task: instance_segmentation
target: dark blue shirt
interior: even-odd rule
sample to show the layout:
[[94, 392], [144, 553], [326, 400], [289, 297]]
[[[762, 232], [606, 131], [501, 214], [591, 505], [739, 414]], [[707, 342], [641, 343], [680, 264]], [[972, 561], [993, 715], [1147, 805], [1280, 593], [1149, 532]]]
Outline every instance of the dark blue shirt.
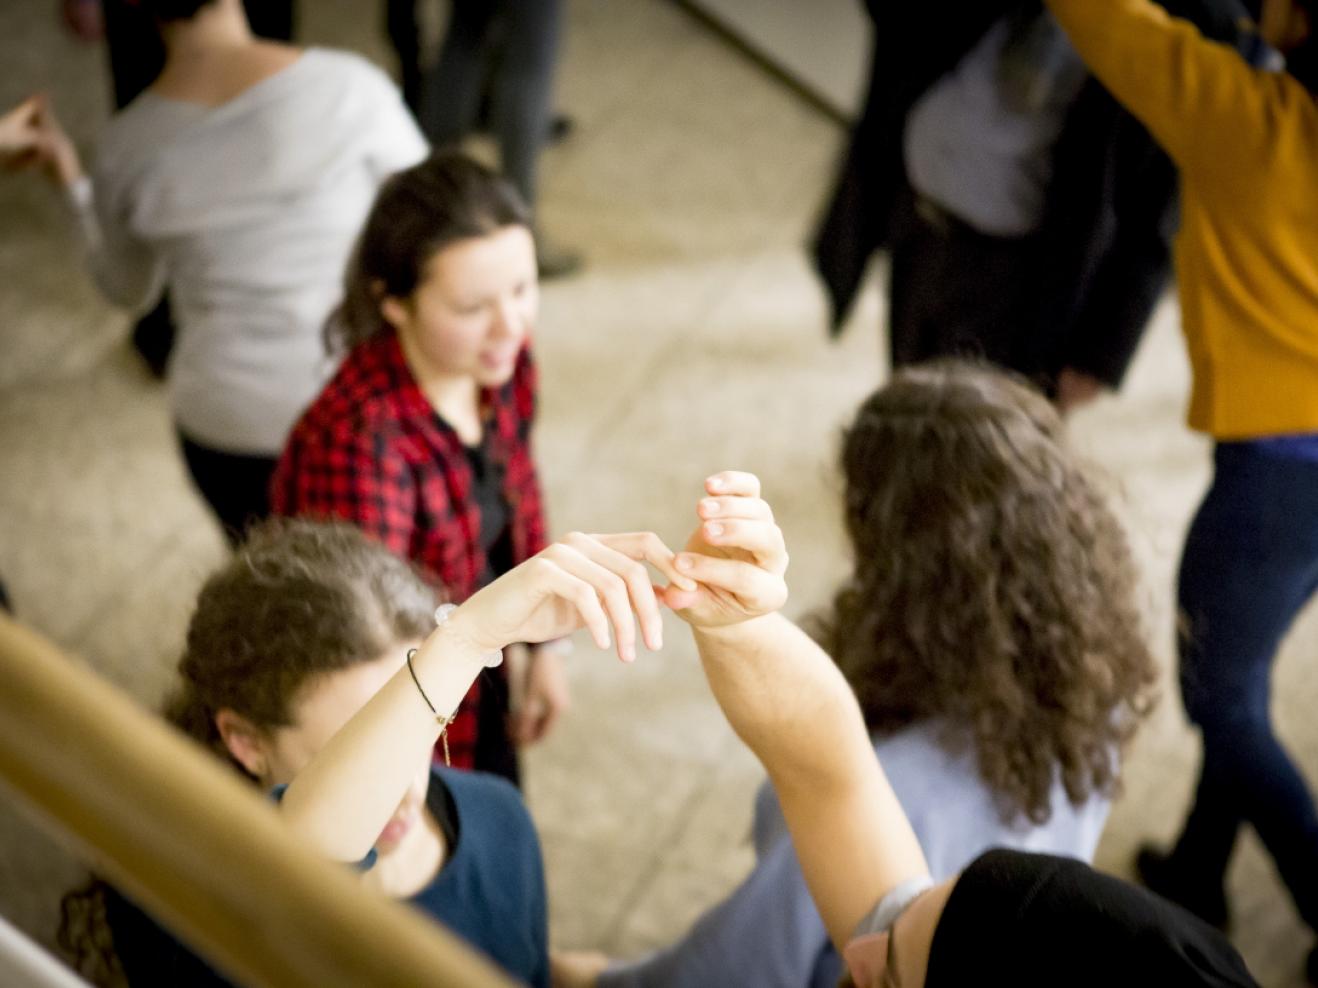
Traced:
[[[503, 779], [478, 773], [435, 768], [427, 796], [427, 805], [445, 833], [449, 853], [435, 880], [410, 900], [516, 979], [538, 988], [549, 988], [546, 890], [540, 847], [535, 828], [518, 791]], [[106, 887], [106, 915], [114, 937], [115, 948], [131, 987], [181, 985], [231, 988], [235, 983], [221, 976], [114, 889]], [[374, 851], [363, 866], [368, 867], [374, 861]]]

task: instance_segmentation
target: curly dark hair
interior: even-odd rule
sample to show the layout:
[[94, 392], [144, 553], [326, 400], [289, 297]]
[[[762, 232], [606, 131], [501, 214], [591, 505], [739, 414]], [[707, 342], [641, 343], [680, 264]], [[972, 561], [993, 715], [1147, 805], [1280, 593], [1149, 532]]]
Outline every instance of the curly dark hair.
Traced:
[[855, 561], [853, 574], [818, 621], [816, 633], [854, 687], [871, 732], [882, 735], [919, 722], [938, 721], [949, 749], [973, 745], [980, 774], [995, 793], [1003, 818], [1047, 822], [1053, 783], [1059, 777], [1073, 805], [1116, 788], [1120, 750], [1151, 705], [1156, 675], [1136, 597], [1137, 576], [1124, 532], [1099, 490], [1065, 442], [1063, 424], [1050, 403], [1024, 383], [999, 372], [960, 362], [942, 362], [900, 371], [864, 403], [844, 436], [841, 465], [845, 481], [845, 518]]
[[[231, 560], [205, 582], [189, 625], [185, 652], [178, 665], [180, 684], [165, 708], [165, 718], [243, 775], [252, 778], [230, 754], [216, 727], [216, 713], [231, 709], [260, 729], [273, 730], [292, 724], [291, 707], [302, 690], [315, 679], [375, 659], [400, 642], [422, 638], [434, 629], [435, 593], [410, 564], [347, 523], [275, 519], [253, 529]], [[106, 917], [108, 888], [96, 878], [63, 896], [57, 942], [78, 972], [98, 986], [122, 986], [124, 978]]]

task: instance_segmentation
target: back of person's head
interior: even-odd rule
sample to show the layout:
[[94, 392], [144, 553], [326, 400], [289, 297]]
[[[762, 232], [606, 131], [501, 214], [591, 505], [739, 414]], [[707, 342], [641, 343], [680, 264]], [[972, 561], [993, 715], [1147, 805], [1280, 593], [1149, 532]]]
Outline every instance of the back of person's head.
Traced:
[[326, 324], [326, 342], [331, 351], [347, 349], [390, 329], [379, 307], [385, 297], [409, 299], [423, 280], [428, 262], [446, 247], [463, 240], [488, 236], [510, 226], [531, 227], [531, 213], [511, 183], [459, 151], [440, 151], [412, 167], [394, 175], [382, 185], [357, 242], [346, 275], [344, 301]]
[[1051, 787], [1059, 776], [1073, 804], [1114, 787], [1119, 749], [1146, 710], [1155, 673], [1136, 600], [1137, 577], [1123, 531], [1100, 491], [1064, 441], [1064, 426], [1051, 404], [1028, 386], [1000, 372], [950, 361], [900, 371], [864, 403], [844, 436], [841, 465], [844, 476], [846, 525], [854, 555], [854, 570], [821, 623], [821, 640], [851, 681], [871, 730], [882, 735], [919, 722], [939, 722], [948, 745], [973, 744], [980, 775], [996, 795], [1005, 819], [1024, 815], [1038, 824], [1049, 819]]
[[186, 648], [178, 667], [181, 682], [166, 711], [169, 721], [240, 768], [225, 746], [216, 721], [220, 711], [233, 711], [256, 729], [268, 732], [292, 725], [291, 706], [306, 685], [320, 677], [375, 660], [400, 642], [422, 638], [434, 628], [435, 595], [410, 565], [348, 524], [276, 519], [253, 530], [231, 560], [203, 585], [188, 629]]

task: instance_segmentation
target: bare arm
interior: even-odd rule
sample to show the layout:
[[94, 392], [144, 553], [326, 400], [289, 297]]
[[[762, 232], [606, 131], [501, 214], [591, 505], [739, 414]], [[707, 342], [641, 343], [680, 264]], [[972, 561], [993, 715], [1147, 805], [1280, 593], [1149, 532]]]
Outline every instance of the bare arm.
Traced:
[[747, 474], [727, 473], [711, 478], [710, 497], [701, 502], [702, 523], [677, 564], [703, 586], [697, 594], [665, 591], [666, 600], [691, 624], [710, 685], [731, 726], [764, 764], [776, 790], [808, 884], [833, 942], [841, 949], [850, 939], [856, 926], [882, 896], [906, 880], [925, 876], [928, 871], [920, 846], [875, 757], [854, 694], [832, 661], [808, 636], [774, 611], [787, 599], [783, 574], [788, 563], [782, 535], [760, 495], [758, 480]]
[[[636, 614], [645, 643], [653, 650], [662, 646], [658, 603], [647, 570], [639, 560], [645, 560], [684, 586], [692, 582], [674, 571], [671, 552], [653, 534], [641, 533], [611, 536], [572, 535], [539, 553], [474, 595], [421, 644], [412, 665], [426, 695], [442, 715], [454, 711], [485, 664], [482, 657], [515, 642], [537, 642], [560, 637], [585, 626], [598, 646], [608, 649], [612, 630], [620, 658], [630, 662], [636, 655]], [[337, 861], [356, 861], [364, 858], [410, 785], [417, 766], [437, 740], [441, 726], [421, 696], [407, 668], [403, 666], [289, 785], [279, 809], [294, 831], [309, 841], [315, 851]]]

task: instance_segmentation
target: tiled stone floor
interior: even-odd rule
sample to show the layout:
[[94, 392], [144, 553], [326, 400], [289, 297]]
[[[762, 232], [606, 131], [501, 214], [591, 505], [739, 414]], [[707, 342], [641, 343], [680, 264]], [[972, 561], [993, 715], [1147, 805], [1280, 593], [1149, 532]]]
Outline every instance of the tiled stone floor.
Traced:
[[[730, 465], [760, 472], [793, 547], [793, 610], [819, 605], [845, 566], [830, 463], [840, 423], [882, 376], [879, 294], [871, 288], [840, 345], [823, 341], [823, 302], [799, 249], [830, 176], [840, 133], [673, 7], [658, 0], [574, 0], [559, 99], [579, 123], [572, 141], [546, 156], [545, 223], [563, 241], [587, 248], [591, 265], [579, 279], [547, 287], [539, 345], [544, 387], [538, 445], [555, 530], [650, 526], [675, 541], [686, 531], [701, 476]], [[126, 318], [103, 305], [79, 270], [59, 204], [35, 178], [5, 177], [0, 188], [0, 565], [21, 617], [151, 705], [165, 686], [194, 590], [224, 549], [177, 461], [163, 395], [125, 348]], [[528, 756], [528, 796], [546, 845], [555, 942], [629, 954], [666, 941], [734, 883], [751, 862], [745, 836], [758, 768], [719, 719], [685, 636], [673, 627], [666, 652], [626, 669], [585, 647], [573, 658], [574, 709], [553, 738]], [[1161, 657], [1170, 671], [1170, 582], [1181, 535], [1208, 476], [1207, 445], [1180, 424], [1188, 376], [1170, 303], [1159, 314], [1123, 393], [1076, 417], [1076, 439], [1113, 477], [1146, 568]], [[74, 134], [88, 142], [107, 114], [102, 56], [62, 36], [49, 0], [10, 0], [0, 8], [0, 106], [38, 87], [50, 90]], [[1173, 833], [1188, 796], [1196, 755], [1169, 677], [1163, 704], [1137, 741], [1099, 863], [1123, 875], [1137, 842]], [[1232, 867], [1231, 890], [1238, 907], [1237, 942], [1265, 986], [1294, 986], [1309, 941], [1269, 864], [1250, 837]], [[49, 941], [57, 892], [80, 873], [55, 840], [6, 801], [0, 802], [0, 912]], [[1318, 611], [1309, 610], [1287, 641], [1276, 678], [1277, 714], [1310, 778], [1318, 778], [1318, 720], [1306, 715], [1318, 700]], [[384, 62], [379, 4], [316, 0], [302, 5], [306, 39], [357, 48]]]

